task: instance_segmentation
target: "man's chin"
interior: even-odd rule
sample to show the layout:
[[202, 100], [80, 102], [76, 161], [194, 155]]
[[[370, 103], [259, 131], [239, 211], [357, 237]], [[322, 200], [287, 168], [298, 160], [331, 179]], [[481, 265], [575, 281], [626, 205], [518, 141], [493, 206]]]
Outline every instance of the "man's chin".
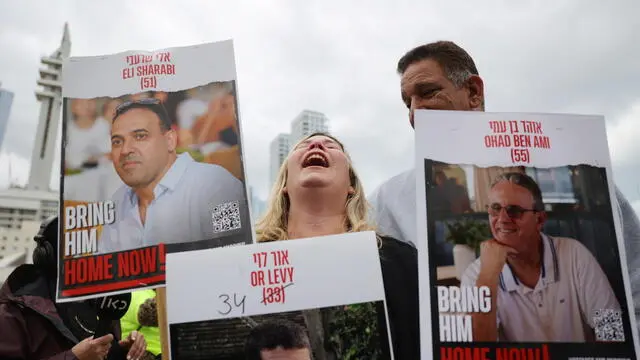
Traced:
[[500, 237], [496, 237], [495, 240], [501, 245], [516, 249], [515, 248], [516, 245], [517, 247], [517, 239], [512, 239]]
[[142, 182], [137, 179], [135, 179], [128, 177], [122, 177], [122, 176], [120, 177], [124, 184], [132, 188], [135, 188], [140, 186]]

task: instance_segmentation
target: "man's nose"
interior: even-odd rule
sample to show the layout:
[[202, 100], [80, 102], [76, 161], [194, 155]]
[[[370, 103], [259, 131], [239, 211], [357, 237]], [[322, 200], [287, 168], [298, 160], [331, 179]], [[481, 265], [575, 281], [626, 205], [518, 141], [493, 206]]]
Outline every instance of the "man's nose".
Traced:
[[513, 222], [513, 220], [508, 214], [505, 207], [502, 207], [498, 215], [498, 220], [501, 222]]
[[134, 147], [131, 140], [123, 140], [121, 148], [121, 155], [127, 155], [133, 152]]

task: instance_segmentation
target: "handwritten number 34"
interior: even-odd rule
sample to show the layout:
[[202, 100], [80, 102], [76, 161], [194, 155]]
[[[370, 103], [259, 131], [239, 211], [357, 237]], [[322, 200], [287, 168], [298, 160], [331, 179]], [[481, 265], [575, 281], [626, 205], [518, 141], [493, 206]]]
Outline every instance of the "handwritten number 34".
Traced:
[[246, 295], [241, 297], [234, 293], [233, 298], [232, 304], [230, 301], [232, 296], [225, 294], [220, 295], [219, 297], [222, 301], [222, 303], [226, 305], [224, 311], [218, 310], [218, 313], [222, 315], [228, 315], [234, 308], [241, 308], [241, 314], [244, 314], [245, 310], [245, 303]]

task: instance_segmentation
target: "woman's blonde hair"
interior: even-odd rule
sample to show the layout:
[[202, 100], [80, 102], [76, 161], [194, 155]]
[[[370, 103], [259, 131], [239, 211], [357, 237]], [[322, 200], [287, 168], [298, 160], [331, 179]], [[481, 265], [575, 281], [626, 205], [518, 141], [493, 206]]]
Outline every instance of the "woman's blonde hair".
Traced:
[[[290, 201], [288, 195], [284, 191], [286, 184], [288, 172], [288, 159], [291, 154], [291, 151], [280, 168], [275, 184], [273, 185], [266, 212], [256, 223], [257, 242], [262, 242], [288, 239], [288, 218], [290, 205]], [[324, 136], [329, 138], [336, 142], [344, 153], [348, 160], [350, 184], [355, 192], [346, 199], [346, 206], [345, 227], [348, 232], [356, 232], [374, 230], [376, 229], [369, 223], [368, 218], [369, 203], [366, 199], [363, 186], [352, 165], [351, 160], [342, 143], [334, 137], [322, 132], [317, 132], [307, 136], [298, 142], [292, 149], [295, 149], [299, 144], [312, 137], [317, 136]]]

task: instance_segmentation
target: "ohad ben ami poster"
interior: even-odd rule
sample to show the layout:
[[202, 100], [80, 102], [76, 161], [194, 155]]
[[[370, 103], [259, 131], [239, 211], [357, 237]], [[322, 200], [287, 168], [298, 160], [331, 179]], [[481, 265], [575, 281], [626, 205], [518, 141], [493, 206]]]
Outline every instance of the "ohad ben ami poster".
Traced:
[[238, 100], [233, 42], [228, 41], [150, 51], [129, 51], [111, 55], [68, 58], [63, 65], [63, 141], [62, 145], [58, 301], [68, 301], [164, 285], [166, 253], [208, 248], [240, 243], [252, 243], [243, 155], [243, 148], [238, 112]]
[[613, 180], [604, 118], [599, 116], [548, 114], [468, 112], [416, 110], [417, 221], [420, 280], [422, 358], [459, 359], [541, 359], [615, 358], [636, 359], [638, 352], [638, 340], [619, 209]]

